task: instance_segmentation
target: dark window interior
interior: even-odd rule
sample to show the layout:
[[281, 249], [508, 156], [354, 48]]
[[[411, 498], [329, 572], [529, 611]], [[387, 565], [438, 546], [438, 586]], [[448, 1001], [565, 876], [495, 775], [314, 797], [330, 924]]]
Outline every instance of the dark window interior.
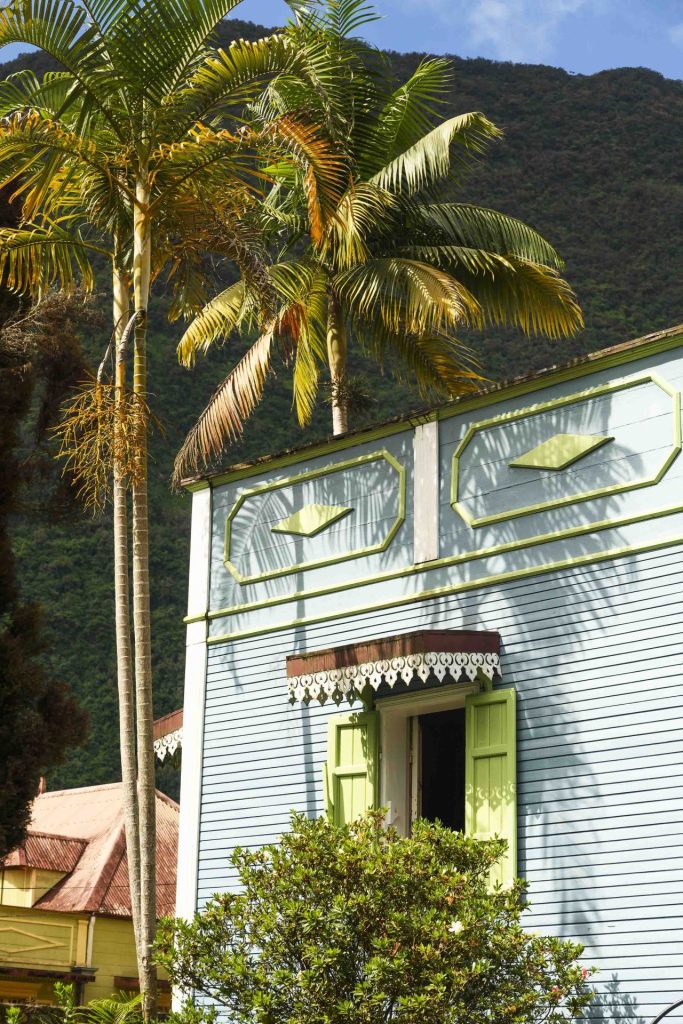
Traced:
[[464, 831], [465, 825], [465, 708], [419, 716], [421, 735], [421, 816], [433, 821], [438, 819], [444, 825], [456, 831]]

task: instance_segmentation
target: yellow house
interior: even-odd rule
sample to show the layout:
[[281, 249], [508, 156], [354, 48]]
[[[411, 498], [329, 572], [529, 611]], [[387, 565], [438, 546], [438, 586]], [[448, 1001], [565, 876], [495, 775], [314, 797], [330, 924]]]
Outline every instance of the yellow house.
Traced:
[[[0, 862], [0, 1003], [54, 1004], [54, 981], [74, 982], [79, 1002], [139, 988], [131, 916], [121, 783], [70, 790], [41, 793], [35, 800], [26, 842]], [[157, 791], [157, 905], [159, 916], [174, 914], [178, 827], [178, 804]], [[160, 1008], [169, 1006], [168, 983], [161, 982]]]

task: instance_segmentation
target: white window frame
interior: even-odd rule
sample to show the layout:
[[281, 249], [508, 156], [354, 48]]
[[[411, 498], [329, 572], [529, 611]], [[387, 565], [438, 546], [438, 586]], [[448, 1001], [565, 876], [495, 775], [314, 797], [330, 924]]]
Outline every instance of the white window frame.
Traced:
[[479, 693], [481, 689], [479, 683], [449, 685], [436, 689], [376, 699], [375, 707], [380, 716], [380, 759], [379, 788], [380, 806], [387, 808], [387, 824], [393, 825], [402, 835], [409, 835], [412, 821], [420, 814], [419, 771], [419, 731], [417, 719], [421, 715], [459, 709], [465, 706], [465, 699], [468, 695]]

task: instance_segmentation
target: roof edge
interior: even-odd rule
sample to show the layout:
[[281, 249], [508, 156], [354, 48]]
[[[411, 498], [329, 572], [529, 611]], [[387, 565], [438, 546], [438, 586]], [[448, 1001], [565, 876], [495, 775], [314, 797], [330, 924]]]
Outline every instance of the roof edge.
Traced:
[[545, 386], [586, 375], [604, 368], [616, 366], [665, 351], [683, 342], [683, 323], [672, 327], [617, 344], [529, 374], [525, 374], [494, 384], [474, 395], [469, 395], [415, 410], [376, 425], [300, 445], [295, 448], [261, 456], [253, 460], [185, 479], [180, 483], [184, 489], [193, 492], [254, 475], [264, 465], [280, 467], [300, 461], [303, 457], [335, 452], [368, 441], [400, 432], [408, 425], [443, 419], [515, 396], [533, 392]]

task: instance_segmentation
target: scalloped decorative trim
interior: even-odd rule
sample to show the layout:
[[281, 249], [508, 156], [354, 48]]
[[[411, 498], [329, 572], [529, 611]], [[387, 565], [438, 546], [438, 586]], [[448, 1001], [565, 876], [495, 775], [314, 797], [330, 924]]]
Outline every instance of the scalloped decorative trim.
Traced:
[[423, 684], [433, 675], [441, 682], [449, 675], [451, 682], [472, 681], [482, 677], [489, 683], [495, 678], [501, 678], [500, 659], [498, 654], [474, 652], [425, 652], [292, 677], [288, 681], [290, 702], [317, 700], [323, 705], [328, 698], [339, 704], [345, 699], [352, 703], [357, 700], [368, 683], [376, 692], [383, 681], [392, 689], [399, 680], [409, 686]]
[[182, 747], [182, 736], [183, 730], [182, 728], [167, 734], [154, 741], [154, 751], [157, 758], [162, 762], [167, 756], [172, 757], [178, 748]]

